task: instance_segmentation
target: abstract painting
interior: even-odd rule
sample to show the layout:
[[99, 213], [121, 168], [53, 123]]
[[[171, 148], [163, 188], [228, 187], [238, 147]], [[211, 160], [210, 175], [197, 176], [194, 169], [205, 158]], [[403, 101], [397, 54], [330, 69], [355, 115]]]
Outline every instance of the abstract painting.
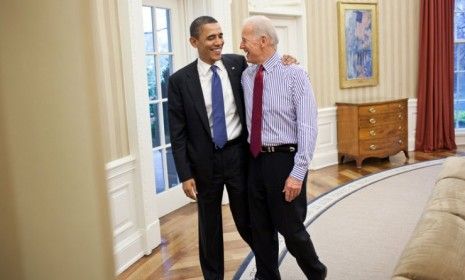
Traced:
[[339, 66], [340, 88], [350, 88], [364, 86], [374, 86], [378, 84], [378, 52], [377, 11], [377, 3], [360, 3], [338, 2], [338, 19], [339, 27], [338, 31], [339, 39]]

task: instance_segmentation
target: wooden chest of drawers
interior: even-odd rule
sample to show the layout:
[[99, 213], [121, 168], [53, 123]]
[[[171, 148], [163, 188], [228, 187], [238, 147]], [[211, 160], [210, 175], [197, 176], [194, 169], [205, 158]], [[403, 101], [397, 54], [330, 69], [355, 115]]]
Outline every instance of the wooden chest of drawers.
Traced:
[[340, 164], [346, 155], [355, 158], [357, 167], [360, 168], [363, 160], [369, 157], [379, 157], [384, 158], [402, 151], [408, 158], [408, 133], [407, 110], [407, 99], [394, 100], [382, 102], [362, 103], [336, 103], [337, 107], [338, 158]]

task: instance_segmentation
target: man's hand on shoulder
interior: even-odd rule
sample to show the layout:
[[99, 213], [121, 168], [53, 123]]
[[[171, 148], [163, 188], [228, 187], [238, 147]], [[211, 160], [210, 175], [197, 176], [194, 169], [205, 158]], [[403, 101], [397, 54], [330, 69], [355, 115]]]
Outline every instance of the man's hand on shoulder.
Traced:
[[290, 65], [294, 64], [299, 65], [299, 63], [296, 58], [290, 55], [286, 54], [283, 55], [281, 60], [282, 64], [286, 65]]

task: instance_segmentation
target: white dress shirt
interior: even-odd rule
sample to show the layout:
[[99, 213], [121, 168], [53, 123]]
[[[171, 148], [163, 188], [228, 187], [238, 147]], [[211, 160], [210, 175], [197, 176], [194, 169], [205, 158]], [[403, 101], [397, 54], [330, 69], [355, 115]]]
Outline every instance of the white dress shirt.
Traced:
[[[235, 101], [227, 71], [221, 60], [214, 63], [218, 68], [217, 72], [221, 80], [223, 94], [225, 114], [228, 141], [239, 137], [241, 133], [241, 125]], [[212, 134], [213, 136], [213, 127], [212, 104], [212, 94], [211, 89], [212, 85], [211, 81], [212, 77], [211, 65], [204, 62], [200, 59], [198, 59], [197, 67], [198, 69], [201, 86], [206, 107], [210, 128]]]

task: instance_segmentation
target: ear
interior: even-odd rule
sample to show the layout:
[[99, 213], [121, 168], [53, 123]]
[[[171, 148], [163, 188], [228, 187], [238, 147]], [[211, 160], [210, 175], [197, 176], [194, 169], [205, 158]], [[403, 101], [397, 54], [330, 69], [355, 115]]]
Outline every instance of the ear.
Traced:
[[197, 48], [197, 44], [198, 40], [194, 37], [190, 37], [189, 41], [191, 45], [195, 48]]
[[263, 47], [267, 45], [269, 40], [269, 38], [265, 36], [261, 36], [260, 39], [260, 43], [261, 47]]

